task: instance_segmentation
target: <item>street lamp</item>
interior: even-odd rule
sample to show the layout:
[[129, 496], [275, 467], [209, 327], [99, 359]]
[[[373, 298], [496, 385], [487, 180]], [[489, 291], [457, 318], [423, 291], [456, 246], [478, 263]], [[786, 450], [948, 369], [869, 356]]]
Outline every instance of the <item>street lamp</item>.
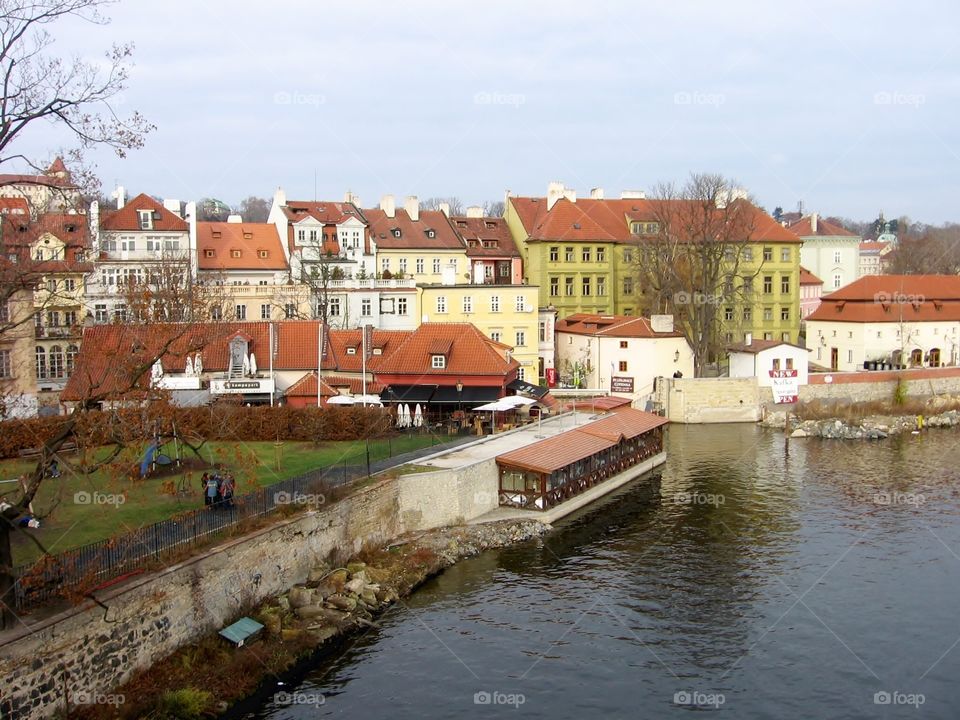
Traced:
[[462, 395], [463, 385], [462, 380], [458, 379], [456, 384], [456, 388], [458, 395], [458, 420], [462, 423]]

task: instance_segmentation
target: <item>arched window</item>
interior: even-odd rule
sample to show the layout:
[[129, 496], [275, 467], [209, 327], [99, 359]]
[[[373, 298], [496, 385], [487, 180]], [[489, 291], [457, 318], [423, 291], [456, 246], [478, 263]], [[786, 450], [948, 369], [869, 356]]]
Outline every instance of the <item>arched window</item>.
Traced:
[[47, 379], [47, 368], [46, 353], [44, 347], [36, 347], [36, 375], [38, 379]]
[[930, 367], [939, 367], [941, 360], [941, 352], [939, 348], [933, 348], [929, 351], [928, 358]]
[[62, 378], [64, 374], [64, 358], [62, 346], [57, 345], [53, 345], [49, 351], [49, 367], [50, 377], [55, 378]]
[[921, 365], [923, 361], [923, 351], [920, 349], [915, 349], [911, 351], [910, 360], [910, 365], [914, 367]]
[[75, 359], [78, 352], [78, 347], [73, 344], [67, 346], [66, 353], [66, 372], [67, 376], [72, 374], [75, 364]]

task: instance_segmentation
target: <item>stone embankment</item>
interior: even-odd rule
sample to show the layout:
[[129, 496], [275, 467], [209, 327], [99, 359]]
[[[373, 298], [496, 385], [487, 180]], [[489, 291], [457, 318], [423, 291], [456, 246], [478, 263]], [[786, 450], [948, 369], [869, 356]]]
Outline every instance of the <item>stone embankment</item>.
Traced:
[[[960, 424], [960, 411], [951, 410], [927, 417], [914, 415], [904, 416], [893, 416], [881, 415], [869, 416], [855, 422], [846, 421], [836, 418], [820, 420], [799, 420], [796, 416], [790, 415], [791, 438], [816, 437], [828, 439], [841, 439], [864, 440], [883, 439], [893, 435], [912, 432], [925, 427], [954, 427]], [[787, 417], [783, 412], [768, 413], [761, 423], [762, 426], [784, 429]]]

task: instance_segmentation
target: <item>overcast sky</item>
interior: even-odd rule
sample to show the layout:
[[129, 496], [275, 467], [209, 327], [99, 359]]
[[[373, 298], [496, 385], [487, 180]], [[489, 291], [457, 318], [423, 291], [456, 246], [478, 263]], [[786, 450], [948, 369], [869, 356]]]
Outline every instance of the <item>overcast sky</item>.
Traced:
[[[872, 220], [879, 211], [934, 222], [960, 218], [956, 205], [960, 192], [960, 77], [957, 45], [960, 5], [954, 1], [785, 3], [682, 0], [663, 2], [351, 2], [122, 0], [110, 9], [109, 27], [66, 22], [53, 28], [61, 51], [95, 55], [112, 41], [134, 41], [136, 66], [119, 110], [140, 109], [157, 127], [143, 148], [122, 161], [102, 151], [95, 156], [106, 191], [117, 181], [131, 190], [184, 200], [210, 195], [232, 204], [251, 194], [269, 197], [279, 184], [295, 199], [339, 199], [350, 188], [370, 207], [384, 194], [455, 195], [468, 204], [503, 198], [504, 190], [543, 196], [548, 180], [561, 180], [584, 194], [597, 185], [614, 197], [623, 189], [649, 189], [658, 181], [681, 180], [691, 171], [720, 172], [741, 182], [766, 208], [795, 209], [798, 201], [823, 214]], [[40, 155], [58, 140], [48, 125], [23, 148]]]

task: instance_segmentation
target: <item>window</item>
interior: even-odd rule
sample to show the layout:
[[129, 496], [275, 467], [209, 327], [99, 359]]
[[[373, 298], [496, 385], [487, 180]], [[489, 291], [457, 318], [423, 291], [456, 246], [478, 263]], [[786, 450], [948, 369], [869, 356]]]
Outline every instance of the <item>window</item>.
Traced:
[[491, 331], [490, 335], [491, 339], [497, 342], [501, 342], [502, 333], [499, 331]]
[[268, 304], [260, 304], [260, 319], [265, 320], [269, 320], [271, 316], [270, 305]]
[[628, 341], [624, 340], [620, 340], [622, 341], [619, 341], [619, 348], [622, 349], [627, 349], [629, 345]]
[[65, 326], [70, 327], [74, 327], [77, 323], [77, 312], [72, 310], [70, 311], [64, 311], [64, 322]]
[[[120, 248], [123, 251], [136, 251], [136, 243], [134, 239], [121, 239]], [[147, 248], [149, 250], [154, 249], [150, 246], [149, 242]]]
[[434, 258], [432, 262], [433, 273], [440, 273], [441, 269], [441, 260], [438, 258]]
[[574, 262], [575, 258], [575, 253], [573, 247], [565, 247], [565, 262]]
[[582, 250], [582, 255], [581, 255], [583, 263], [587, 263], [591, 262], [591, 255], [592, 255], [590, 247], [584, 247]]
[[599, 264], [605, 262], [605, 248], [600, 247], [596, 249], [596, 260]]
[[785, 361], [785, 369], [788, 370], [793, 370], [794, 368], [793, 362], [793, 358], [786, 358]]
[[149, 210], [138, 210], [139, 228], [142, 230], [149, 230], [153, 228], [153, 213]]
[[840, 289], [842, 280], [841, 274], [837, 273], [833, 275], [833, 289]]
[[101, 324], [108, 322], [108, 316], [106, 304], [96, 304], [94, 311], [94, 318], [96, 323]]
[[436, 313], [446, 313], [447, 309], [446, 296], [438, 296], [436, 300]]
[[773, 309], [770, 307], [765, 307], [763, 310], [763, 319], [766, 321], [772, 321], [773, 317]]
[[753, 262], [753, 247], [744, 247], [741, 254], [743, 261], [748, 262]]
[[408, 313], [408, 301], [406, 297], [397, 299], [397, 314], [406, 316]]
[[763, 277], [763, 290], [764, 294], [771, 294], [773, 291], [773, 276], [768, 275]]
[[306, 237], [306, 233], [304, 229], [298, 229], [297, 233], [297, 237], [298, 241], [302, 242], [305, 241]]
[[57, 311], [51, 311], [47, 313], [47, 327], [60, 327], [60, 313]]
[[783, 321], [790, 321], [790, 307], [781, 307], [780, 319]]
[[774, 358], [772, 361], [772, 370], [777, 371], [781, 370], [781, 363], [779, 358]]
[[841, 262], [841, 251], [837, 250], [835, 251], [834, 252], [834, 264], [840, 264]]
[[624, 263], [631, 263], [633, 259], [632, 249], [627, 248], [623, 250], [623, 259]]
[[450, 268], [451, 266], [455, 274], [456, 274], [458, 265], [457, 258], [452, 258], [450, 261]]
[[734, 318], [734, 309], [731, 307], [724, 307], [724, 319], [731, 322]]
[[500, 299], [498, 295], [493, 295], [490, 299], [490, 306], [491, 312], [500, 312]]
[[37, 346], [36, 351], [36, 375], [38, 379], [47, 379], [47, 360], [45, 348]]
[[585, 297], [591, 295], [591, 277], [582, 277], [582, 295]]
[[618, 366], [619, 373], [620, 372], [627, 372], [628, 368], [628, 364], [627, 361], [619, 361]]
[[626, 295], [631, 295], [633, 292], [633, 279], [629, 277], [623, 279], [623, 293]]
[[550, 247], [549, 252], [549, 260], [552, 262], [557, 262], [559, 259], [559, 247], [553, 246], [555, 247]]
[[789, 262], [791, 259], [791, 253], [790, 248], [781, 248], [781, 262]]
[[752, 308], [748, 307], [743, 307], [743, 320], [748, 322], [752, 320]]
[[0, 350], [0, 378], [12, 378], [11, 350]]
[[769, 247], [765, 247], [763, 250], [763, 262], [771, 262], [773, 258], [773, 250]]
[[540, 320], [538, 328], [538, 338], [540, 343], [544, 343], [546, 340], [546, 323]]
[[291, 319], [295, 318], [297, 314], [296, 305], [288, 303], [284, 307], [284, 315], [286, 319]]
[[357, 348], [352, 346], [351, 347], [347, 347], [346, 351], [348, 355], [356, 355]]
[[753, 291], [753, 276], [743, 276], [742, 281], [742, 289], [745, 293]]
[[422, 274], [424, 271], [424, 258], [418, 257], [415, 261], [415, 269], [416, 273]]
[[766, 340], [773, 340], [773, 333], [771, 332], [765, 332], [764, 335], [763, 339]]
[[549, 293], [551, 297], [555, 297], [559, 296], [559, 278], [555, 277], [550, 277], [550, 288]]
[[518, 348], [526, 345], [525, 338], [525, 331], [521, 330], [517, 330], [515, 334], [516, 340], [515, 344]]
[[235, 315], [237, 320], [246, 320], [246, 304], [237, 304], [235, 307]]
[[853, 350], [849, 348], [847, 355], [847, 359], [848, 363], [852, 363], [853, 361]]
[[525, 368], [521, 367], [519, 367], [517, 371], [517, 379], [523, 381], [525, 380]]
[[381, 257], [381, 271], [385, 272], [389, 272], [390, 268], [390, 257]]
[[215, 306], [211, 308], [211, 320], [218, 321], [222, 319], [222, 310], [219, 306]]
[[266, 249], [261, 249], [257, 251], [258, 255], [259, 258], [264, 259], [268, 258], [269, 253]]
[[361, 300], [361, 317], [370, 317], [372, 314], [372, 304], [371, 299], [368, 298]]
[[59, 378], [63, 377], [64, 371], [64, 357], [62, 347], [58, 345], [55, 345], [50, 348], [48, 355], [49, 365], [49, 376], [52, 378]]
[[400, 228], [394, 228], [392, 231], [393, 236], [397, 238], [400, 238], [402, 233]]
[[596, 285], [596, 292], [597, 296], [606, 296], [606, 278], [602, 276], [597, 278]]
[[334, 317], [339, 317], [341, 314], [341, 300], [339, 297], [329, 298], [328, 305], [328, 315]]
[[426, 234], [428, 238], [435, 238], [436, 234], [434, 230], [430, 229], [426, 231]]
[[525, 299], [523, 295], [516, 295], [515, 298], [515, 312], [524, 312], [525, 308]]
[[64, 279], [64, 287], [66, 291], [74, 291], [76, 288], [76, 283], [75, 279], [71, 278]]
[[472, 296], [464, 296], [462, 300], [462, 313], [472, 313], [473, 309]]
[[399, 260], [399, 271], [406, 274], [407, 268], [407, 258], [402, 256]]
[[574, 277], [565, 277], [565, 295], [569, 297], [574, 295]]
[[431, 360], [431, 367], [435, 369], [441, 369], [445, 368], [445, 355], [432, 355]]
[[781, 277], [781, 294], [790, 294], [790, 277], [786, 275]]

